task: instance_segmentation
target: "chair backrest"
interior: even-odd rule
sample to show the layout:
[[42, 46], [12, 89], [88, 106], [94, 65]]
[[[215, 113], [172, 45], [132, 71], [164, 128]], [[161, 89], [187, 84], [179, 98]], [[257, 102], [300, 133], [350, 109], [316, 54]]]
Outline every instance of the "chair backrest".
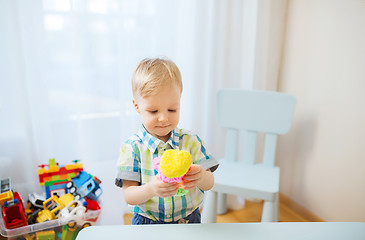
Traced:
[[284, 134], [289, 131], [294, 113], [296, 98], [288, 94], [268, 91], [233, 89], [220, 89], [217, 94], [217, 102], [218, 124], [227, 129], [225, 159], [232, 160], [236, 160], [237, 145], [238, 139], [238, 130], [246, 130], [246, 137], [244, 149], [244, 161], [249, 164], [254, 164], [255, 159], [257, 136], [259, 132], [265, 134], [265, 145], [263, 157], [263, 164], [267, 166], [274, 166], [274, 162], [276, 147], [277, 134]]

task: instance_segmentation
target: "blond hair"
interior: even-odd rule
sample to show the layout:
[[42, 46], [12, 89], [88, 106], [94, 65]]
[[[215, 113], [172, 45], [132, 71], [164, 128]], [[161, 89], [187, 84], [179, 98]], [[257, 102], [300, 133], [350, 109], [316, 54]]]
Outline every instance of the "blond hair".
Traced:
[[147, 58], [142, 60], [136, 68], [133, 74], [132, 79], [132, 90], [134, 98], [137, 94], [143, 97], [150, 96], [156, 94], [160, 87], [170, 84], [176, 84], [180, 88], [180, 92], [182, 92], [183, 87], [182, 85], [181, 74], [178, 68], [174, 62], [166, 58]]

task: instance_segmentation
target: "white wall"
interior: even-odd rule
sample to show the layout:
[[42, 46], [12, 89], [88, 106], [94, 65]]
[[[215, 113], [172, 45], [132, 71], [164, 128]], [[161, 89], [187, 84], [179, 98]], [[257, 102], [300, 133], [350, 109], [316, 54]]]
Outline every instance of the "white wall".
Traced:
[[297, 97], [297, 105], [294, 122], [290, 133], [284, 137], [279, 138], [277, 162], [281, 169], [281, 187], [280, 191], [326, 221], [365, 221], [365, 1], [353, 0], [289, 0], [287, 22], [281, 71], [279, 79], [279, 91], [290, 93]]

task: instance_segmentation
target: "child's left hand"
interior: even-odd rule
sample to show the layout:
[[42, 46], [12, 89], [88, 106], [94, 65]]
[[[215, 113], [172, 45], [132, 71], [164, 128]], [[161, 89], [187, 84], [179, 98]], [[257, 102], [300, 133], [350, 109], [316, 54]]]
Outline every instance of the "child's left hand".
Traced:
[[185, 190], [188, 190], [193, 189], [198, 186], [198, 185], [204, 174], [205, 170], [201, 165], [193, 164], [192, 164], [189, 170], [183, 179], [182, 184]]

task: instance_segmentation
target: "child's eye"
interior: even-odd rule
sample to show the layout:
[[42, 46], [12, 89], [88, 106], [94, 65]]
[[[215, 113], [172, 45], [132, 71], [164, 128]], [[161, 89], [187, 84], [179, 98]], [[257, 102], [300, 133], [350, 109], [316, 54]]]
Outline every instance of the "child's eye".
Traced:
[[171, 109], [167, 111], [171, 112], [175, 112], [177, 111], [173, 109]]
[[157, 110], [152, 110], [154, 111], [147, 111], [150, 112], [152, 114], [158, 113], [157, 112]]

